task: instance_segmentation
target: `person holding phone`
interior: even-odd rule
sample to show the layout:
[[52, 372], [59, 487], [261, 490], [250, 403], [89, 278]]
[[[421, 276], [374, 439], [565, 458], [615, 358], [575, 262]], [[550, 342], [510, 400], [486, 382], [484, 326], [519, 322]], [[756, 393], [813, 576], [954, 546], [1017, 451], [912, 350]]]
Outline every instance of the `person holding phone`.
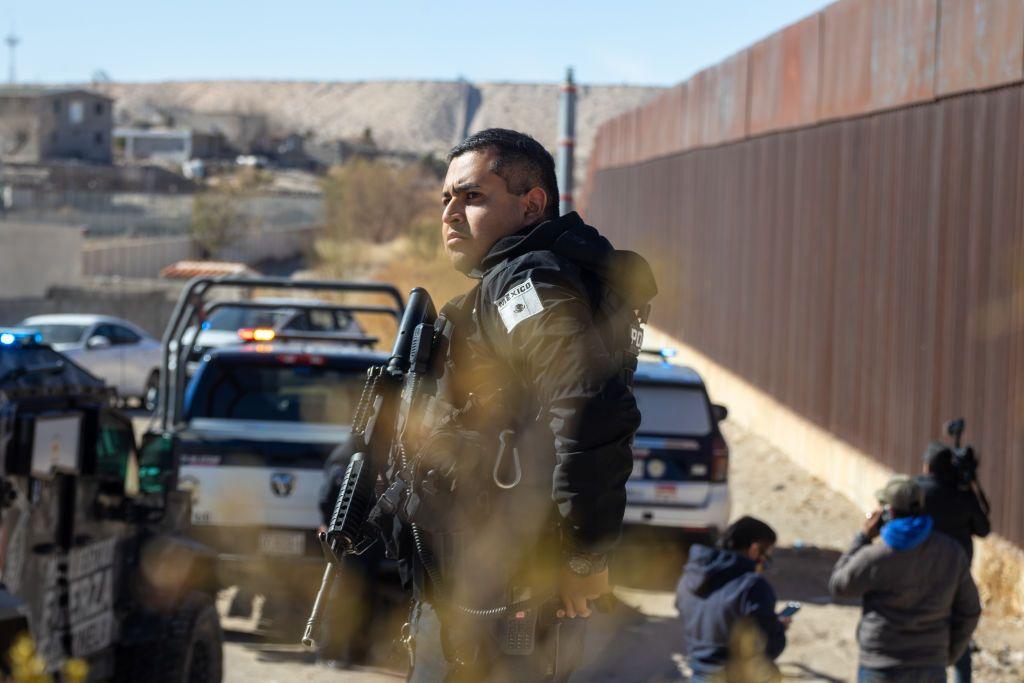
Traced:
[[832, 595], [862, 599], [862, 616], [857, 631], [860, 649], [858, 683], [945, 683], [945, 667], [954, 663], [963, 653], [977, 624], [981, 610], [977, 589], [971, 576], [967, 554], [957, 541], [933, 528], [934, 522], [925, 512], [925, 494], [918, 483], [906, 476], [895, 476], [876, 495], [880, 507], [867, 517], [851, 546], [838, 560], [832, 571], [829, 584]]
[[772, 661], [781, 654], [786, 644], [786, 632], [793, 612], [776, 614], [776, 594], [762, 574], [770, 564], [777, 537], [775, 532], [766, 522], [745, 515], [728, 527], [715, 548], [694, 544], [690, 549], [688, 562], [678, 586], [676, 603], [684, 628], [684, 647], [695, 682], [711, 681], [723, 668], [729, 657], [729, 641], [735, 627], [741, 620], [748, 620], [758, 627], [765, 639], [765, 655]]

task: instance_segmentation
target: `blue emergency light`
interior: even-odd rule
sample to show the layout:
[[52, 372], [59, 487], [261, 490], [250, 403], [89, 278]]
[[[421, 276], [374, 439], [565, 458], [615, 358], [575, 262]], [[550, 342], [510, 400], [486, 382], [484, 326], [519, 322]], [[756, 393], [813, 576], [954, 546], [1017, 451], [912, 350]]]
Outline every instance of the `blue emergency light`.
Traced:
[[42, 336], [38, 331], [27, 328], [0, 328], [0, 346], [4, 347], [23, 346], [28, 346], [42, 343]]

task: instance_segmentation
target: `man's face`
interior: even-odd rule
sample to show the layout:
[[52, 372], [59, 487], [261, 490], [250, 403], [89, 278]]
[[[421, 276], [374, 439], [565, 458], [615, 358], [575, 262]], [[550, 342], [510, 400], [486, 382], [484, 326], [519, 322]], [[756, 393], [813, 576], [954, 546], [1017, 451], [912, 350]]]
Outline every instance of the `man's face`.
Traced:
[[774, 544], [767, 544], [759, 542], [754, 542], [747, 551], [747, 556], [756, 563], [756, 571], [763, 572], [771, 566]]
[[[453, 159], [448, 168], [442, 191], [442, 241], [453, 267], [464, 274], [478, 265], [491, 246], [502, 237], [512, 234], [537, 221], [539, 217], [536, 196], [537, 191], [543, 197], [543, 191], [536, 188], [523, 195], [510, 194], [505, 180], [488, 169], [494, 152], [488, 150], [464, 153]], [[543, 211], [543, 204], [538, 208]]]

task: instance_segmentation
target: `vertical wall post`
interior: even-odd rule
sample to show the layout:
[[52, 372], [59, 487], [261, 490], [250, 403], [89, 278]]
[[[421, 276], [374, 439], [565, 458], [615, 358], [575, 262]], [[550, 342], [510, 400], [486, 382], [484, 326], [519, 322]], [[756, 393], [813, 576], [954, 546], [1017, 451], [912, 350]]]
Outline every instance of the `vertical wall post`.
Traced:
[[566, 71], [566, 78], [561, 88], [560, 100], [557, 175], [560, 192], [559, 202], [560, 216], [573, 211], [573, 183], [575, 132], [575, 111], [576, 89], [573, 78], [573, 71], [571, 67]]

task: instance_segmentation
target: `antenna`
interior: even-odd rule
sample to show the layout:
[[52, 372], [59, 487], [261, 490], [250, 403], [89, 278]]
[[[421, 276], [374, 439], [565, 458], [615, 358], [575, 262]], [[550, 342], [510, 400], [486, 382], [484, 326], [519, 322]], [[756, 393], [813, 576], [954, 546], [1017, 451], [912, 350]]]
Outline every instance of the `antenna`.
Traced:
[[16, 49], [20, 42], [20, 38], [15, 33], [13, 29], [4, 41], [9, 49], [9, 83], [13, 85], [16, 81], [16, 63], [15, 61]]

